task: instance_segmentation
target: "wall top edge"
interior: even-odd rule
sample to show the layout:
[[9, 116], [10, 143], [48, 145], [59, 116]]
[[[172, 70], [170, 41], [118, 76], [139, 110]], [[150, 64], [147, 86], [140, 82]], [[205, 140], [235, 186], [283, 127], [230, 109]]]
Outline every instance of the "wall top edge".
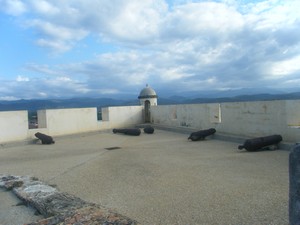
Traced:
[[194, 103], [187, 103], [169, 104], [159, 104], [156, 106], [169, 106], [186, 105], [202, 105], [217, 104], [221, 104], [219, 105], [226, 104], [233, 104], [250, 103], [264, 103], [281, 102], [300, 102], [300, 99], [293, 99], [289, 100], [269, 100], [251, 101], [237, 101], [219, 102], [212, 102]]
[[134, 105], [132, 106], [112, 106], [104, 107], [101, 109], [108, 108], [129, 108], [127, 107], [132, 108], [140, 108], [144, 106], [138, 105]]
[[[248, 103], [253, 103], [257, 102], [257, 103], [261, 102], [265, 103], [270, 102], [292, 102], [297, 101], [295, 102], [300, 102], [300, 99], [289, 99], [285, 100], [269, 100], [251, 101], [241, 101], [219, 102], [211, 102], [205, 103], [207, 102], [201, 103], [191, 103], [175, 104], [171, 104], [161, 105], [159, 104], [155, 106], [167, 106], [186, 105], [195, 105], [222, 104], [229, 104]], [[97, 107], [84, 107], [80, 108], [66, 108], [48, 109], [40, 109], [36, 111], [47, 111], [64, 110], [68, 110], [91, 109], [97, 109]], [[136, 107], [142, 107], [144, 106], [136, 105], [131, 105], [127, 106], [112, 106], [102, 107], [102, 109], [105, 108], [117, 108]], [[31, 110], [0, 110], [0, 113], [15, 112], [27, 112]]]
[[84, 107], [80, 108], [82, 107], [79, 107], [75, 108], [64, 108], [50, 109], [42, 109], [37, 111], [51, 111], [66, 110], [78, 110], [93, 109], [97, 109], [97, 107]]
[[0, 111], [0, 113], [5, 113], [18, 112], [23, 112], [27, 113], [29, 111], [27, 110], [9, 110], [7, 111]]

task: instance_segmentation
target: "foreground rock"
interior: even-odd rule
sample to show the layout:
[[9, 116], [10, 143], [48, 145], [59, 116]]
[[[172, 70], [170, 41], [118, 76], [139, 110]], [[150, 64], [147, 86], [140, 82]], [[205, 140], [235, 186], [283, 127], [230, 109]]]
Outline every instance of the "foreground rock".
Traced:
[[39, 214], [40, 213], [46, 218], [29, 224], [27, 225], [49, 225], [62, 224], [60, 225], [69, 224], [92, 224], [129, 225], [135, 225], [139, 223], [104, 207], [96, 204], [90, 203], [67, 193], [60, 192], [55, 188], [48, 185], [40, 181], [36, 178], [27, 176], [22, 176], [0, 175], [0, 187], [11, 190], [25, 203], [35, 208]]

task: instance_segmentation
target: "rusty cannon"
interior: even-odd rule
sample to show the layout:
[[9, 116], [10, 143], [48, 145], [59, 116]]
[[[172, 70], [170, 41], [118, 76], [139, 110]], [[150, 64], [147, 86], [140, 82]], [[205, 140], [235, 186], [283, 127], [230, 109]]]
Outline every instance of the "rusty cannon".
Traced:
[[34, 134], [36, 135], [35, 136], [40, 140], [41, 140], [42, 144], [54, 144], [55, 142], [52, 137], [42, 133], [38, 132]]
[[239, 145], [238, 148], [240, 150], [244, 149], [244, 148], [248, 151], [257, 151], [262, 150], [267, 147], [269, 146], [276, 145], [283, 140], [281, 135], [269, 135], [271, 136], [260, 137], [246, 140], [243, 145]]
[[211, 129], [202, 130], [195, 132], [191, 133], [189, 137], [188, 136], [188, 140], [196, 141], [205, 139], [205, 137], [212, 135], [217, 131], [213, 128], [209, 128]]
[[113, 133], [122, 133], [126, 135], [137, 136], [139, 136], [141, 134], [141, 130], [138, 128], [127, 128], [123, 129], [113, 129]]

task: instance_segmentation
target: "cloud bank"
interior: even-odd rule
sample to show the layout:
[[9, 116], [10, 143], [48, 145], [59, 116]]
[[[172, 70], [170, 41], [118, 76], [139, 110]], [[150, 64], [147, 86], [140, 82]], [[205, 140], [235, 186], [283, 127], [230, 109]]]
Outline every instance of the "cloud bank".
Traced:
[[[23, 75], [15, 74], [15, 78], [0, 78], [4, 85], [0, 89], [0, 97], [5, 98], [54, 98], [80, 96], [90, 96], [99, 97], [108, 95], [137, 94], [148, 83], [160, 94], [171, 95], [212, 90], [235, 90], [240, 88], [294, 90], [300, 85], [300, 0], [233, 1], [229, 0], [219, 1], [110, 0], [97, 1], [87, 0], [61, 1], [57, 0], [0, 0], [0, 12], [7, 17], [13, 18], [22, 29], [33, 31], [32, 39], [36, 46], [47, 49], [45, 64], [38, 60], [24, 63], [22, 67]], [[81, 60], [72, 60], [71, 55], [79, 55]]]

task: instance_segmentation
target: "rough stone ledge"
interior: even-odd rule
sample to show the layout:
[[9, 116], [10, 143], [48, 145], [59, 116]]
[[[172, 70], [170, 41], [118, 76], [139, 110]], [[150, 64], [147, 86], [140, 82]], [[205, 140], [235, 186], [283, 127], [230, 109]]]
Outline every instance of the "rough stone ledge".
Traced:
[[8, 190], [12, 190], [16, 195], [19, 198], [26, 204], [31, 206], [37, 210], [41, 214], [46, 218], [26, 225], [54, 225], [58, 224], [61, 225], [74, 224], [79, 225], [84, 224], [97, 225], [95, 224], [112, 225], [137, 225], [138, 222], [104, 207], [99, 205], [87, 202], [75, 196], [58, 191], [55, 187], [50, 186], [40, 181], [36, 177], [24, 176], [0, 175], [0, 187]]

